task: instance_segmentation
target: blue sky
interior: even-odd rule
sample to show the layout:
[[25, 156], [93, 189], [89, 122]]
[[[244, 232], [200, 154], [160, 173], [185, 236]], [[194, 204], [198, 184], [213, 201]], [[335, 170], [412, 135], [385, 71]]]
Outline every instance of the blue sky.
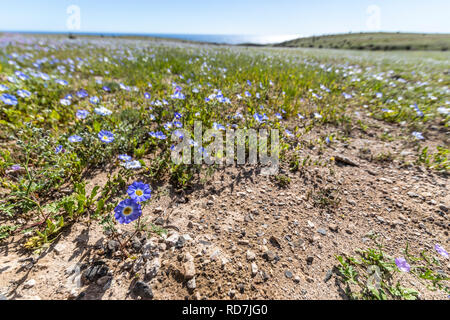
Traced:
[[[338, 0], [332, 1], [270, 0], [184, 0], [159, 1], [149, 0], [33, 0], [0, 0], [0, 31], [68, 31], [66, 23], [69, 16], [66, 11], [68, 6], [77, 5], [80, 9], [80, 32], [149, 33], [231, 34], [270, 35], [290, 34], [311, 35], [379, 30], [384, 31], [439, 32], [450, 33], [450, 1], [446, 0]], [[372, 4], [379, 7], [379, 23], [373, 24], [373, 16], [367, 10]]]

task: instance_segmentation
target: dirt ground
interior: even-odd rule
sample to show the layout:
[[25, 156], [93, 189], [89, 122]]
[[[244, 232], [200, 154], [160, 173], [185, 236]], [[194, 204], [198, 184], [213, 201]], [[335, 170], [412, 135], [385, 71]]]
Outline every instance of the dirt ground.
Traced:
[[[237, 166], [219, 168], [205, 185], [180, 194], [173, 193], [168, 184], [157, 189], [149, 205], [143, 209], [143, 218], [170, 231], [165, 238], [157, 235], [138, 234], [132, 238], [132, 246], [127, 249], [136, 259], [124, 259], [116, 243], [107, 236], [98, 221], [89, 224], [80, 221], [67, 228], [50, 247], [39, 255], [33, 255], [22, 248], [23, 236], [12, 236], [0, 246], [0, 294], [9, 299], [141, 299], [137, 296], [158, 299], [346, 299], [342, 285], [333, 270], [337, 264], [336, 255], [353, 253], [356, 248], [363, 249], [374, 245], [369, 235], [378, 234], [386, 252], [393, 257], [401, 256], [407, 242], [415, 254], [424, 249], [433, 250], [436, 242], [449, 249], [449, 231], [448, 212], [450, 205], [448, 176], [416, 166], [405, 166], [403, 161], [414, 154], [415, 146], [398, 139], [391, 142], [383, 142], [369, 134], [360, 135], [355, 132], [350, 143], [335, 141], [330, 148], [320, 151], [316, 147], [302, 151], [301, 157], [308, 155], [313, 159], [336, 159], [326, 166], [310, 165], [292, 173], [283, 165], [279, 171], [291, 179], [286, 187], [280, 187], [272, 176], [261, 175], [259, 167]], [[443, 292], [427, 290], [424, 284], [407, 274], [403, 274], [406, 285], [419, 290], [421, 299], [448, 299]], [[375, 161], [373, 155], [389, 151], [395, 158], [391, 161]], [[88, 188], [106, 181], [106, 173], [101, 172], [89, 182]], [[132, 225], [118, 226], [124, 238], [134, 231]], [[450, 261], [444, 259], [443, 272], [450, 273]], [[387, 128], [392, 135], [400, 134], [396, 127]], [[136, 290], [136, 281], [142, 281], [143, 285]], [[337, 160], [340, 156], [351, 161]], [[311, 140], [317, 133], [311, 132]]]

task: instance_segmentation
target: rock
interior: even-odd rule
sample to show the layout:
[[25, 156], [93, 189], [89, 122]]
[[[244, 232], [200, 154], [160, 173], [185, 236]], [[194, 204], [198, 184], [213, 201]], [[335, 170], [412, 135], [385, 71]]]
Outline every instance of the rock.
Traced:
[[318, 229], [318, 233], [319, 233], [324, 236], [326, 236], [327, 232], [325, 229]]
[[297, 274], [294, 278], [294, 282], [298, 283], [302, 280], [301, 279]]
[[64, 244], [60, 243], [59, 243], [55, 245], [53, 249], [54, 249], [55, 253], [59, 255], [60, 254], [65, 250], [66, 246]]
[[104, 287], [109, 283], [107, 282], [111, 282], [113, 278], [111, 277], [113, 276], [106, 275], [108, 276], [104, 276], [98, 279], [96, 282], [97, 285]]
[[256, 263], [254, 262], [251, 263], [251, 268], [252, 276], [256, 276], [257, 272], [258, 272], [258, 267]]
[[188, 281], [187, 281], [186, 285], [188, 289], [193, 290], [196, 288], [196, 284], [195, 277], [193, 278]]
[[306, 260], [308, 265], [311, 265], [313, 263], [314, 257], [312, 256], [308, 256]]
[[241, 245], [248, 245], [249, 243], [249, 241], [247, 240], [238, 240], [238, 244]]
[[136, 237], [134, 238], [133, 239], [131, 245], [133, 249], [137, 252], [139, 252], [141, 250], [142, 246], [142, 244], [140, 240]]
[[153, 223], [156, 225], [164, 225], [164, 219], [161, 217], [157, 217], [154, 221]]
[[183, 265], [184, 269], [184, 275], [185, 279], [192, 279], [196, 274], [194, 259], [190, 253], [186, 253], [185, 257], [185, 261]]
[[338, 154], [334, 156], [335, 160], [336, 161], [342, 163], [346, 165], [349, 165], [359, 167], [359, 164], [355, 161], [349, 158]]
[[267, 261], [273, 261], [276, 257], [276, 255], [271, 251], [270, 250], [266, 251], [263, 255], [263, 258]]
[[152, 260], [146, 263], [145, 268], [145, 278], [147, 279], [151, 279], [157, 276], [161, 266], [160, 259], [156, 257]]
[[326, 282], [330, 280], [332, 276], [333, 272], [333, 270], [329, 270], [326, 275], [324, 279], [324, 282]]
[[132, 293], [137, 296], [141, 297], [143, 299], [152, 299], [154, 295], [151, 289], [146, 283], [141, 281], [137, 281], [132, 290]]
[[418, 198], [421, 196], [413, 192], [407, 192], [407, 195], [412, 198]]
[[106, 265], [102, 264], [94, 264], [86, 269], [82, 274], [82, 282], [84, 283], [89, 282], [93, 282], [104, 276], [106, 276], [108, 272], [108, 268]]
[[173, 234], [166, 239], [165, 243], [170, 247], [175, 246], [177, 244], [179, 237], [180, 236], [176, 233]]
[[248, 261], [252, 261], [256, 259], [256, 254], [253, 252], [249, 250], [247, 250], [246, 255]]
[[245, 287], [243, 283], [239, 283], [237, 286], [237, 288], [241, 294], [245, 292]]
[[291, 277], [292, 279], [293, 275], [291, 271], [287, 270], [286, 272], [285, 270], [285, 276], [290, 279]]
[[330, 224], [329, 227], [330, 230], [334, 232], [338, 232], [338, 226], [335, 224]]
[[36, 282], [34, 279], [30, 279], [30, 280], [24, 283], [23, 288], [25, 289], [29, 289], [35, 286]]
[[281, 245], [279, 239], [274, 236], [271, 236], [269, 240], [270, 243], [275, 247], [279, 249], [281, 249]]
[[182, 236], [180, 236], [177, 241], [175, 245], [176, 248], [179, 249], [183, 248], [186, 242], [186, 239]]
[[3, 300], [7, 300], [6, 296], [5, 296], [2, 294], [0, 294], [0, 301]]
[[111, 255], [117, 251], [119, 249], [120, 245], [118, 241], [114, 240], [109, 240], [106, 245], [106, 250], [105, 250], [107, 255]]
[[160, 205], [158, 208], [157, 206], [154, 210], [154, 213], [157, 214], [163, 213], [164, 210], [163, 209]]

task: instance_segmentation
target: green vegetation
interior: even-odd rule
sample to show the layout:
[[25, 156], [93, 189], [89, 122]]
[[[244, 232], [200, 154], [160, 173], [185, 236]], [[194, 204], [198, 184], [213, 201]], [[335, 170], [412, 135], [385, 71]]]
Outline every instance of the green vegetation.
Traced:
[[423, 50], [446, 51], [450, 49], [450, 34], [431, 34], [409, 33], [387, 33], [382, 32], [378, 33], [356, 33], [316, 36], [301, 38], [284, 42], [275, 46], [288, 47], [321, 48], [341, 49], [385, 51], [398, 50]]

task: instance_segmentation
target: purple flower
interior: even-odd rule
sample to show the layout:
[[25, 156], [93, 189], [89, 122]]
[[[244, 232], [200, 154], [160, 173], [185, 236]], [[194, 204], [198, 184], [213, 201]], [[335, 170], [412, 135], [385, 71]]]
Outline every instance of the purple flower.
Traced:
[[131, 199], [125, 199], [118, 204], [114, 210], [115, 212], [115, 218], [119, 223], [123, 224], [127, 224], [139, 218], [142, 214], [142, 212], [140, 204], [135, 201]]
[[17, 171], [22, 169], [22, 167], [20, 165], [16, 164], [14, 166], [13, 164], [10, 168], [14, 171]]
[[395, 263], [400, 270], [404, 272], [409, 272], [410, 270], [410, 266], [407, 262], [403, 257], [400, 257], [395, 259]]
[[55, 153], [57, 154], [61, 152], [62, 150], [63, 152], [63, 146], [62, 145], [58, 145], [55, 149]]
[[439, 254], [448, 259], [449, 257], [449, 255], [447, 251], [438, 244], [435, 244], [435, 249]]
[[145, 92], [144, 95], [145, 99], [150, 99], [151, 98], [151, 94], [147, 92]]
[[127, 192], [131, 199], [135, 200], [138, 203], [144, 201], [145, 201], [151, 198], [151, 190], [148, 184], [145, 184], [141, 182], [134, 182], [133, 184], [128, 187]]

